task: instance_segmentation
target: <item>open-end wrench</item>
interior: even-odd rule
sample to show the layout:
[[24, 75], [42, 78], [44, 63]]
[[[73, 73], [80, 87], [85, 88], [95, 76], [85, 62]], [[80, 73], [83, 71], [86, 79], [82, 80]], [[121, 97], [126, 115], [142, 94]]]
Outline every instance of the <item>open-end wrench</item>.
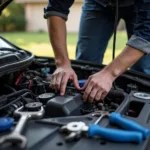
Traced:
[[108, 112], [102, 111], [98, 111], [93, 113], [92, 112], [92, 116], [98, 116], [98, 119], [93, 123], [96, 124], [97, 124], [103, 119], [101, 118], [108, 117]]
[[21, 134], [22, 131], [24, 127], [27, 122], [28, 119], [38, 119], [43, 117], [44, 113], [44, 109], [41, 105], [41, 107], [39, 111], [30, 111], [32, 112], [26, 111], [28, 112], [23, 111], [24, 107], [23, 105], [22, 107], [18, 108], [14, 113], [15, 116], [21, 116], [18, 123], [12, 133], [11, 133], [7, 135], [2, 136], [0, 139], [0, 145], [4, 144], [9, 143], [17, 145], [20, 149], [24, 149], [26, 147], [27, 141], [26, 137], [22, 135]]

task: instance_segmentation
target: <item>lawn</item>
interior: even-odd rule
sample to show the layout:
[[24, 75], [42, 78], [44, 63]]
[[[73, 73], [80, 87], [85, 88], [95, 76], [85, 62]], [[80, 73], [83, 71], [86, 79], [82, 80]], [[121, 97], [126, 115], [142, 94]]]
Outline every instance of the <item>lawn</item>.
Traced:
[[[48, 35], [47, 33], [41, 33], [23, 32], [16, 32], [14, 33], [0, 33], [2, 34], [0, 35], [9, 40], [13, 43], [24, 49], [28, 50], [34, 53], [35, 55], [40, 56], [48, 56], [53, 57], [54, 55], [52, 49], [49, 42]], [[77, 33], [68, 33], [68, 40], [67, 38], [68, 50], [69, 58], [71, 59], [75, 59], [75, 53], [77, 38]], [[127, 40], [127, 37], [125, 32], [118, 32], [117, 35], [116, 55], [118, 55], [122, 49], [125, 45]], [[108, 64], [112, 59], [112, 37], [107, 48], [104, 59], [104, 64]]]

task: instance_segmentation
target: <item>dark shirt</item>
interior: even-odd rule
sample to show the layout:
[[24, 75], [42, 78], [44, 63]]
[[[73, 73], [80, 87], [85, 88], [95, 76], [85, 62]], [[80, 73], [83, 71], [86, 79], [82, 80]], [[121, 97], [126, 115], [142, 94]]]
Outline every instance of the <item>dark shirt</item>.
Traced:
[[[114, 6], [115, 6], [116, 2], [116, 0], [95, 0], [96, 2], [104, 6], [105, 8], [107, 5]], [[119, 7], [129, 6], [133, 4], [134, 4], [134, 0], [118, 0]]]
[[[61, 18], [62, 17], [67, 20], [67, 17], [69, 13], [69, 9], [72, 5], [74, 2], [74, 0], [49, 0], [48, 3], [49, 1], [47, 8], [46, 7], [44, 11], [45, 13], [44, 18], [45, 16], [45, 18], [51, 14], [53, 14], [57, 13], [58, 16], [59, 14]], [[110, 6], [115, 6], [116, 0], [92, 0], [90, 1], [94, 1], [98, 3], [99, 4], [100, 4], [105, 7]], [[134, 0], [118, 0], [119, 6], [119, 7], [128, 6], [134, 4]]]
[[[118, 0], [119, 4], [119, 8], [120, 7], [131, 5], [134, 4], [136, 9], [136, 21], [134, 25], [134, 33], [127, 43], [127, 45], [128, 45], [135, 48], [140, 50], [146, 53], [150, 53], [150, 0]], [[67, 18], [69, 13], [69, 9], [72, 5], [74, 2], [74, 0], [50, 0], [48, 1], [48, 5], [44, 10], [44, 17], [47, 18], [51, 16], [57, 16], [61, 17], [66, 20], [67, 20]], [[115, 0], [94, 0], [98, 3], [104, 6], [104, 7], [111, 6], [115, 6]]]

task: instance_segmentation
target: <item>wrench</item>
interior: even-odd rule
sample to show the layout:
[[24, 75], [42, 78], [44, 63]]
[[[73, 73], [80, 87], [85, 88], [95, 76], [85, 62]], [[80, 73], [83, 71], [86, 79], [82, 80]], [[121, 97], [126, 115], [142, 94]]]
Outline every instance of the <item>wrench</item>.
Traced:
[[108, 117], [109, 115], [109, 113], [105, 111], [97, 111], [93, 113], [92, 112], [92, 116], [99, 116], [99, 117], [94, 123], [94, 124], [98, 124], [104, 117]]
[[38, 119], [43, 117], [44, 113], [44, 109], [41, 105], [41, 109], [39, 111], [33, 112], [35, 111], [29, 112], [22, 111], [24, 108], [24, 106], [23, 106], [19, 108], [14, 112], [15, 117], [16, 116], [21, 116], [17, 125], [13, 131], [13, 132], [7, 135], [2, 136], [0, 139], [0, 145], [4, 144], [5, 143], [9, 143], [13, 144], [18, 145], [19, 148], [24, 149], [26, 147], [27, 141], [26, 137], [22, 135], [21, 134], [22, 131], [24, 127], [28, 120], [29, 119]]

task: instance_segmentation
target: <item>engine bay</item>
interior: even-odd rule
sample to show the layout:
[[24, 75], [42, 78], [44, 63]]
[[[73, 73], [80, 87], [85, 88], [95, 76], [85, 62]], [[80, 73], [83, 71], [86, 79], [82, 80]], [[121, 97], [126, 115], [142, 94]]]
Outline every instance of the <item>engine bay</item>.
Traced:
[[[60, 97], [59, 92], [50, 88], [50, 84], [51, 76], [55, 69], [54, 60], [49, 58], [42, 58], [36, 57], [34, 61], [28, 68], [1, 76], [0, 80], [1, 84], [0, 89], [0, 117], [10, 117], [14, 119], [13, 126], [10, 130], [1, 130], [0, 137], [2, 137], [7, 134], [13, 130], [17, 124], [19, 117], [14, 116], [14, 112], [19, 108], [23, 107], [25, 111], [30, 112], [38, 111], [43, 106], [45, 114], [42, 116], [43, 122], [38, 122], [31, 119], [25, 127], [23, 133], [27, 139], [27, 150], [38, 149], [46, 150], [48, 147], [52, 147], [52, 149], [75, 149], [82, 145], [81, 141], [86, 140], [84, 139], [80, 140], [75, 143], [68, 143], [64, 142], [63, 136], [59, 134], [58, 129], [58, 124], [64, 122], [73, 121], [83, 121], [87, 123], [91, 123], [95, 118], [90, 119], [89, 115], [94, 112], [102, 111], [111, 113], [114, 112], [118, 112], [127, 118], [138, 122], [148, 128], [150, 128], [150, 121], [149, 117], [150, 111], [149, 106], [150, 96], [149, 92], [150, 90], [148, 77], [144, 75], [131, 72], [127, 72], [118, 78], [115, 82], [111, 90], [105, 98], [104, 101], [89, 103], [84, 103], [82, 99], [83, 93], [76, 90], [71, 82], [68, 83], [65, 95]], [[99, 70], [99, 68], [103, 68], [103, 66], [86, 65], [85, 66], [86, 62], [79, 62], [73, 61], [72, 66], [76, 72], [80, 81], [84, 79], [85, 80], [91, 75]], [[99, 149], [102, 145], [103, 149], [109, 149], [112, 145], [115, 146], [115, 149], [120, 149], [120, 143], [112, 143], [102, 139], [100, 139], [100, 144], [93, 149]], [[130, 149], [131, 144], [133, 149], [140, 147], [139, 149], [147, 149], [149, 146], [149, 138], [142, 145], [130, 143], [126, 144], [126, 148]], [[13, 145], [6, 145], [1, 147], [1, 149], [19, 149], [16, 144], [13, 143]], [[93, 148], [88, 144], [91, 142], [96, 144], [94, 140], [89, 140], [84, 143], [87, 150]], [[48, 122], [55, 117], [58, 122], [51, 126]], [[108, 120], [105, 119], [100, 123], [105, 126], [108, 124]], [[43, 144], [42, 141], [49, 140], [50, 141]], [[56, 126], [53, 125], [57, 124]]]
[[[0, 104], [0, 116], [3, 117], [13, 117], [13, 114], [16, 109], [29, 103], [36, 102], [41, 102], [44, 107], [45, 107], [46, 113], [46, 117], [58, 117], [62, 116], [79, 115], [83, 115], [96, 111], [100, 110], [112, 112], [116, 110], [123, 101], [124, 101], [126, 93], [122, 90], [120, 89], [116, 90], [112, 89], [107, 96], [104, 101], [89, 103], [84, 103], [82, 99], [82, 94], [84, 93], [81, 93], [75, 89], [72, 83], [68, 83], [66, 91], [66, 93], [64, 96], [60, 96], [58, 91], [56, 91], [50, 88], [50, 83], [52, 71], [54, 70], [54, 66], [50, 67], [40, 67], [34, 70], [29, 68], [28, 69], [23, 71], [24, 72], [16, 72], [2, 77], [1, 80]], [[72, 107], [72, 109], [68, 112], [62, 112], [64, 107], [68, 106], [66, 107]], [[62, 109], [61, 111], [59, 105], [61, 105]], [[74, 101], [77, 105], [73, 105]], [[64, 103], [59, 104], [59, 101]], [[90, 75], [86, 75], [87, 77]], [[71, 105], [69, 106], [66, 105]]]

